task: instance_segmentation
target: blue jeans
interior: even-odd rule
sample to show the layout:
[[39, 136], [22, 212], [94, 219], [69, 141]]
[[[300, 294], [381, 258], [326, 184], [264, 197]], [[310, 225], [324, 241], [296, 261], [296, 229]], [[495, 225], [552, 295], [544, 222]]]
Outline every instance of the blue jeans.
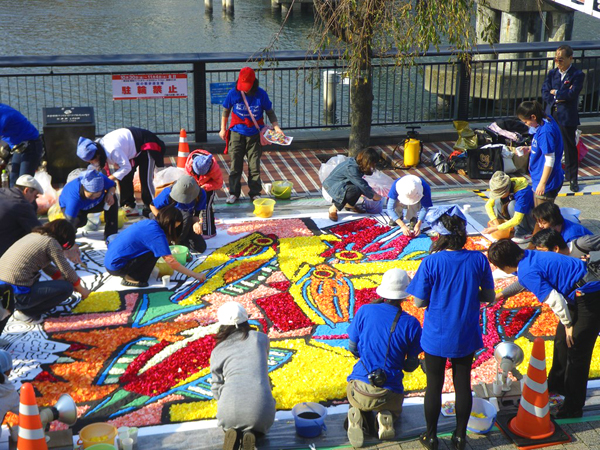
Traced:
[[52, 281], [43, 281], [34, 283], [29, 293], [25, 294], [15, 294], [15, 309], [20, 311], [29, 316], [37, 317], [49, 311], [56, 306], [62, 303], [72, 295], [73, 291], [73, 287], [71, 283], [65, 280], [56, 280]]
[[39, 166], [44, 153], [43, 144], [41, 138], [25, 142], [25, 146], [22, 152], [13, 152], [11, 160], [10, 183], [10, 187], [14, 187], [17, 180], [20, 176], [25, 174], [34, 175]]

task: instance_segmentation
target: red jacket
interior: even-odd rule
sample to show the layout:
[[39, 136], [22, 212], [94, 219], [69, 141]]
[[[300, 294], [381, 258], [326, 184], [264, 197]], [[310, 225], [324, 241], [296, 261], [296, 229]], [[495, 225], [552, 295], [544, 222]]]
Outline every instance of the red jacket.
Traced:
[[[202, 149], [196, 149], [189, 154], [186, 161], [185, 168], [186, 173], [195, 179], [200, 187], [206, 191], [210, 191], [221, 190], [223, 183], [223, 175], [216, 159], [210, 152]], [[199, 176], [194, 173], [192, 167], [193, 159], [194, 155], [198, 155], [198, 154], [212, 155], [212, 165], [208, 173], [204, 175]]]

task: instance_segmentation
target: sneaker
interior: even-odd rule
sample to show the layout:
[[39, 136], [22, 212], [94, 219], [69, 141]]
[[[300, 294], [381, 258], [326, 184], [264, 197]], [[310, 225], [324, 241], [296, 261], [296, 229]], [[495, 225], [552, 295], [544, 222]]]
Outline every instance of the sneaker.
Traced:
[[261, 195], [252, 195], [254, 196], [250, 196], [251, 201], [253, 202], [258, 199], [262, 198]]
[[358, 448], [362, 447], [364, 443], [363, 422], [361, 411], [355, 407], [351, 407], [348, 411], [348, 429], [347, 433], [350, 443], [353, 447]]
[[225, 433], [223, 446], [223, 450], [237, 450], [239, 447], [239, 433], [234, 429], [229, 429], [225, 431]]
[[515, 237], [511, 240], [517, 244], [522, 244], [530, 242], [531, 238], [532, 238], [532, 234], [528, 234], [530, 235], [526, 235], [519, 237]]
[[13, 318], [18, 321], [29, 324], [40, 324], [44, 321], [42, 316], [31, 316], [26, 314], [19, 310], [15, 310], [13, 314]]
[[233, 195], [229, 195], [229, 196], [226, 201], [227, 204], [233, 204], [237, 202], [238, 198], [238, 196]]
[[98, 231], [99, 227], [99, 224], [97, 223], [91, 222], [93, 221], [88, 220], [86, 224], [81, 228], [85, 231], [90, 232]]
[[250, 431], [247, 431], [243, 433], [243, 435], [241, 449], [244, 450], [255, 450], [255, 446], [256, 440], [254, 433]]
[[377, 414], [378, 430], [378, 434], [379, 440], [392, 440], [395, 436], [395, 431], [393, 422], [393, 418], [392, 414], [388, 411], [381, 411]]
[[126, 215], [126, 216], [130, 217], [135, 216], [139, 216], [139, 212], [137, 208], [136, 207], [124, 206], [122, 208]]

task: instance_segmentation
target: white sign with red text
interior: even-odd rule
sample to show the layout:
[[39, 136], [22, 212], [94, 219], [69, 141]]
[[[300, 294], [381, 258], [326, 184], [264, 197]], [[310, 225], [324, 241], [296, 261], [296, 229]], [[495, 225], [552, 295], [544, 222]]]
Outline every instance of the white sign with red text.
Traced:
[[188, 91], [187, 82], [187, 74], [127, 74], [113, 75], [112, 80], [113, 100], [141, 99], [160, 98], [187, 98]]

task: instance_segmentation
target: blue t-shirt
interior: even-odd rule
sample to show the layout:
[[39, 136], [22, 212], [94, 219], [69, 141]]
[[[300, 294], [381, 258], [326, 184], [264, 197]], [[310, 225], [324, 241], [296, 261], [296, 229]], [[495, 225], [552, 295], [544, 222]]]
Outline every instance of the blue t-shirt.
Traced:
[[102, 173], [101, 175], [104, 181], [104, 190], [101, 196], [96, 199], [88, 199], [80, 194], [81, 182], [81, 178], [79, 177], [66, 184], [61, 193], [59, 199], [59, 205], [64, 211], [65, 216], [75, 219], [81, 210], [90, 210], [102, 202], [104, 202], [106, 190], [107, 191], [115, 186], [115, 182]]
[[[520, 284], [537, 296], [540, 302], [544, 302], [551, 292], [555, 290], [564, 296], [570, 303], [574, 303], [575, 294], [572, 290], [576, 282], [587, 274], [587, 265], [579, 259], [552, 252], [535, 251], [525, 250], [525, 256], [518, 264], [517, 273]], [[578, 290], [585, 293], [600, 291], [600, 283], [594, 282], [586, 284]]]
[[[419, 177], [423, 187], [423, 196], [420, 201], [420, 205], [421, 207], [418, 213], [417, 219], [423, 222], [427, 212], [427, 209], [433, 206], [431, 192], [431, 188], [423, 178]], [[393, 182], [393, 183], [388, 194], [387, 212], [391, 220], [396, 221], [399, 217], [395, 210], [396, 204], [398, 200], [398, 193], [396, 188], [400, 178]]]
[[[398, 311], [398, 307], [385, 303], [380, 304], [368, 304], [361, 307], [348, 328], [349, 340], [357, 344], [358, 353], [361, 359], [354, 366], [352, 373], [348, 376], [348, 380], [359, 380], [369, 384], [368, 373], [380, 368], [386, 372], [387, 380], [383, 387], [397, 393], [403, 393], [404, 389], [402, 385], [404, 360], [407, 356], [416, 357], [422, 350], [420, 345], [421, 333], [421, 326], [417, 319], [402, 311], [390, 341], [390, 333], [393, 321]], [[387, 363], [385, 358], [388, 339], [390, 343]]]
[[533, 209], [534, 205], [534, 198], [533, 191], [529, 185], [525, 188], [515, 192], [513, 196], [515, 201], [515, 212], [517, 212], [526, 215]]
[[39, 136], [39, 132], [27, 119], [24, 115], [15, 109], [5, 104], [0, 103], [0, 139], [4, 140], [12, 149], [14, 146], [26, 141], [37, 139]]
[[480, 252], [465, 250], [457, 251], [440, 251], [424, 258], [406, 291], [420, 299], [430, 301], [425, 313], [421, 345], [423, 350], [431, 355], [450, 358], [459, 358], [470, 354], [483, 347], [482, 334], [480, 326], [480, 312], [479, 289], [493, 289], [494, 285], [490, 266], [486, 257]]
[[[231, 109], [233, 114], [246, 123], [239, 123], [234, 125], [231, 130], [245, 136], [251, 136], [256, 135], [259, 131], [255, 126], [243, 100], [241, 92], [234, 88], [229, 91], [223, 103], [224, 109]], [[253, 115], [257, 122], [263, 117], [263, 112], [268, 111], [272, 109], [272, 103], [269, 98], [267, 93], [260, 86], [254, 96], [246, 94], [246, 98]], [[232, 121], [235, 119], [232, 117]]]
[[[175, 207], [180, 210], [184, 212], [194, 213], [198, 213], [206, 208], [206, 192], [202, 189], [200, 189], [200, 193], [198, 197], [193, 201], [187, 204], [175, 202]], [[161, 191], [159, 195], [155, 197], [152, 203], [159, 210], [169, 205], [171, 200], [170, 199], [170, 194], [173, 187], [169, 186]]]
[[563, 141], [560, 129], [555, 120], [543, 119], [543, 123], [538, 127], [532, 141], [529, 163], [530, 174], [532, 181], [533, 190], [535, 191], [541, 179], [545, 162], [545, 155], [554, 153], [555, 157], [554, 166], [546, 184], [545, 191], [548, 192], [561, 188], [564, 178], [564, 172], [562, 168], [561, 162], [563, 154]]
[[573, 241], [578, 238], [587, 235], [592, 235], [593, 233], [589, 230], [580, 224], [565, 219], [560, 233], [566, 243]]
[[154, 256], [158, 258], [171, 255], [169, 243], [165, 234], [156, 220], [143, 220], [128, 227], [123, 231], [117, 234], [115, 239], [109, 244], [105, 257], [105, 265], [106, 269], [116, 271], [123, 267], [131, 260], [148, 252], [152, 252]]

